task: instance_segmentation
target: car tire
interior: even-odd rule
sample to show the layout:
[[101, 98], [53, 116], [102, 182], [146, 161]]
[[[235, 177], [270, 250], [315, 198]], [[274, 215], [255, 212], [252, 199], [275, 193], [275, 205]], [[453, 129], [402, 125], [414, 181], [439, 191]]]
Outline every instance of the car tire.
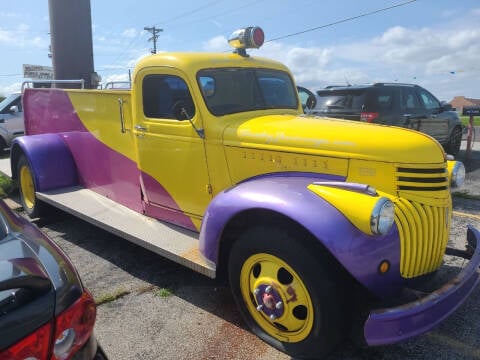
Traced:
[[447, 154], [454, 155], [454, 156], [458, 154], [459, 153], [462, 139], [462, 132], [461, 128], [457, 127], [453, 129], [453, 130], [448, 141], [448, 142], [445, 147]]
[[36, 190], [34, 178], [34, 173], [26, 157], [22, 154], [19, 159], [17, 166], [17, 170], [20, 198], [21, 203], [25, 211], [30, 218], [36, 218], [46, 213], [46, 204], [40, 201], [36, 196]]
[[0, 156], [5, 154], [7, 153], [6, 148], [7, 150], [7, 144], [4, 138], [2, 137], [0, 137]]
[[234, 298], [246, 323], [255, 334], [272, 346], [296, 358], [306, 359], [323, 357], [333, 349], [343, 337], [347, 310], [343, 305], [342, 289], [345, 284], [337, 279], [337, 272], [332, 268], [328, 268], [329, 261], [324, 259], [325, 254], [318, 254], [302, 245], [298, 231], [289, 233], [288, 229], [278, 227], [256, 226], [245, 231], [232, 246], [229, 262], [229, 280]]

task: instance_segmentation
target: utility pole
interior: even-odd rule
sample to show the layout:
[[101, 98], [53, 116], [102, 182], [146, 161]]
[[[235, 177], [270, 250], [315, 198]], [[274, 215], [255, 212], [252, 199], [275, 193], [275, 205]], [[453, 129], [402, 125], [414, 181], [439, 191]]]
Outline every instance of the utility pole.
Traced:
[[158, 33], [163, 32], [163, 29], [156, 28], [155, 26], [151, 27], [144, 27], [144, 31], [145, 30], [151, 33], [152, 33], [152, 37], [147, 41], [153, 41], [153, 49], [151, 52], [152, 54], [156, 54], [157, 50], [156, 46], [157, 40], [159, 36]]

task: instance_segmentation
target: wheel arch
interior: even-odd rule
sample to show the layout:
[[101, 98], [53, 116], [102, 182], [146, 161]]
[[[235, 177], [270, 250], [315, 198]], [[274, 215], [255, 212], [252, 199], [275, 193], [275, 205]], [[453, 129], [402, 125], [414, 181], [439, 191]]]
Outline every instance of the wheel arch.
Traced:
[[43, 134], [20, 137], [15, 139], [12, 145], [11, 152], [11, 162], [12, 179], [17, 181], [18, 177], [17, 164], [23, 154], [26, 158], [33, 172], [33, 178], [36, 191], [45, 191], [58, 188], [73, 186], [78, 185], [78, 179], [76, 167], [73, 157], [67, 145], [60, 134]]
[[271, 209], [259, 208], [251, 208], [240, 212], [234, 215], [227, 223], [221, 235], [219, 243], [217, 266], [217, 276], [222, 282], [227, 279], [229, 257], [231, 253], [231, 249], [235, 241], [237, 241], [246, 230], [255, 227], [277, 227], [296, 234], [302, 246], [324, 261], [328, 261], [329, 265], [334, 266], [336, 271], [348, 278], [353, 279], [326, 246], [321, 241], [317, 241], [313, 234], [299, 222], [281, 213]]
[[[200, 234], [200, 250], [205, 257], [217, 265], [217, 277], [221, 279], [225, 272], [225, 266], [231, 246], [243, 229], [248, 226], [262, 224], [266, 221], [273, 226], [287, 226], [303, 232], [302, 241], [308, 247], [327, 254], [341, 267], [366, 288], [383, 298], [400, 286], [401, 278], [399, 270], [400, 252], [398, 231], [395, 225], [387, 235], [381, 236], [367, 235], [352, 224], [345, 215], [326, 200], [309, 190], [307, 186], [320, 179], [307, 176], [281, 176], [255, 178], [241, 183], [217, 195], [210, 204], [205, 214]], [[382, 259], [388, 259], [394, 270], [382, 276], [378, 277], [378, 265]]]

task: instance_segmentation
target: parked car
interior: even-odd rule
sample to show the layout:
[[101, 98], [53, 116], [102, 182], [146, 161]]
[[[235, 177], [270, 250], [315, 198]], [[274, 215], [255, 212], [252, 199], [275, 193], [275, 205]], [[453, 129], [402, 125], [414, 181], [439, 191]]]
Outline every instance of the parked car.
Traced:
[[13, 138], [24, 134], [24, 121], [22, 103], [22, 97], [21, 93], [14, 93], [3, 100], [0, 104], [0, 152], [11, 146]]
[[[316, 91], [314, 102], [311, 92], [304, 88], [299, 87], [299, 94], [305, 105], [310, 109], [308, 112], [316, 115], [390, 125], [411, 128], [425, 133], [438, 140], [449, 154], [456, 155], [460, 149], [462, 134], [462, 126], [458, 114], [453, 110], [451, 105], [440, 101], [427, 90], [417, 85], [411, 84], [387, 83], [376, 83], [371, 85], [351, 86], [329, 86], [324, 89]], [[315, 103], [307, 106], [306, 102], [308, 98]]]
[[96, 306], [92, 296], [84, 286], [70, 260], [60, 248], [33, 225], [20, 216], [11, 211], [4, 201], [0, 200], [0, 360], [32, 359], [51, 360], [70, 359], [100, 360], [107, 359], [92, 333], [96, 316]]

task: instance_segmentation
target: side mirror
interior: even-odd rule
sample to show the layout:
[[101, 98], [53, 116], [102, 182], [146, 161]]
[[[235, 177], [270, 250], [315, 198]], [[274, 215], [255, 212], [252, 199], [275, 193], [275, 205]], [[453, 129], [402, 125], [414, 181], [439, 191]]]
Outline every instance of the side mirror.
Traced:
[[441, 111], [452, 111], [453, 109], [452, 105], [444, 101], [442, 101], [441, 104]]
[[19, 107], [16, 105], [14, 105], [9, 108], [9, 112], [12, 114], [18, 113], [19, 111]]
[[302, 107], [304, 111], [313, 109], [316, 105], [317, 101], [315, 94], [309, 90], [303, 87], [297, 85], [297, 89], [300, 101], [301, 101]]

